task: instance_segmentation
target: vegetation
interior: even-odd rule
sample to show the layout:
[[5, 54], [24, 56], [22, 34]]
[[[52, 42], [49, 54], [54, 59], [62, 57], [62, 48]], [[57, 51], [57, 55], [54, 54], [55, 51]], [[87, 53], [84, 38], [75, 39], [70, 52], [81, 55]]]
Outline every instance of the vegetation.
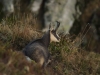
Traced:
[[13, 17], [15, 18], [8, 21], [6, 18], [7, 23], [4, 25], [1, 24], [0, 27], [0, 75], [100, 75], [100, 54], [93, 52], [86, 51], [85, 48], [80, 48], [82, 47], [78, 45], [80, 45], [79, 42], [82, 39], [78, 37], [76, 39], [72, 40], [71, 36], [61, 36], [61, 41], [58, 43], [51, 43], [49, 48], [51, 55], [51, 63], [44, 69], [39, 68], [37, 64], [33, 61], [31, 62], [27, 61], [25, 57], [21, 51], [25, 46], [27, 44], [32, 40], [33, 40], [42, 36], [43, 33], [35, 29], [34, 26], [36, 26], [35, 19], [34, 22], [33, 20], [34, 24], [30, 23], [31, 19], [29, 15], [26, 19], [22, 18], [20, 19]]

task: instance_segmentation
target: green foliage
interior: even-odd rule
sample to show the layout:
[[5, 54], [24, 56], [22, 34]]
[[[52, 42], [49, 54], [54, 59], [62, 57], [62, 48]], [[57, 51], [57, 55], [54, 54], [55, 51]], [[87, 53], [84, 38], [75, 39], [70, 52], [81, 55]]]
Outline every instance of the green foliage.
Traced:
[[[84, 75], [88, 75], [92, 74], [90, 75], [96, 75], [94, 74], [98, 75], [100, 74], [98, 68], [99, 70], [100, 64], [100, 59], [99, 61], [100, 57], [100, 54], [94, 53], [95, 52], [90, 52], [80, 49], [74, 46], [72, 46], [72, 43], [67, 41], [65, 37], [62, 37], [61, 42], [59, 43], [53, 43], [50, 45], [50, 49], [52, 57], [51, 57], [53, 60], [54, 61], [52, 65], [55, 65], [53, 66], [55, 71], [59, 73], [57, 74], [68, 75], [80, 75], [80, 74]], [[71, 49], [70, 47], [71, 45]]]

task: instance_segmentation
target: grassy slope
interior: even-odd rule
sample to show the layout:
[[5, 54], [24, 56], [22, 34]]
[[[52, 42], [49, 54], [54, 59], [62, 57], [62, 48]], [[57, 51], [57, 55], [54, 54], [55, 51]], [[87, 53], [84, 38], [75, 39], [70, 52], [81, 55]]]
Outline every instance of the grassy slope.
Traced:
[[22, 20], [20, 21], [16, 21], [12, 23], [7, 23], [7, 25], [5, 26], [0, 25], [0, 75], [34, 75], [100, 75], [100, 54], [95, 53], [93, 52], [89, 52], [82, 49], [83, 48], [76, 47], [76, 43], [69, 41], [72, 39], [69, 39], [64, 36], [61, 37], [61, 42], [59, 43], [51, 43], [49, 48], [51, 55], [52, 62], [47, 66], [46, 70], [43, 70], [40, 68], [38, 66], [34, 61], [32, 62], [28, 62], [25, 58], [25, 57], [21, 52], [22, 48], [30, 41], [33, 39], [38, 38], [36, 37], [41, 37], [42, 33], [38, 32], [33, 29], [34, 27], [29, 25], [29, 19], [27, 19], [27, 21]]

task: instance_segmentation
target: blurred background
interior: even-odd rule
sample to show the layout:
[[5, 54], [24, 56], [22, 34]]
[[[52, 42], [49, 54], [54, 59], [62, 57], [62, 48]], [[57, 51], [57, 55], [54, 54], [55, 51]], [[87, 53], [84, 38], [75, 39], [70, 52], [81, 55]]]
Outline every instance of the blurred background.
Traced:
[[89, 50], [92, 50], [98, 52], [100, 52], [100, 34], [100, 24], [99, 26], [100, 18], [100, 1], [98, 0], [62, 0], [64, 1], [58, 0], [0, 0], [0, 23], [4, 25], [6, 24], [6, 21], [4, 21], [4, 18], [11, 18], [12, 15], [17, 16], [15, 17], [20, 18], [24, 16], [24, 20], [30, 13], [31, 19], [30, 18], [29, 23], [30, 25], [34, 25], [38, 30], [46, 30], [51, 21], [53, 25], [54, 23], [55, 25], [55, 21], [60, 21], [61, 25], [58, 31], [64, 34], [68, 34], [77, 36], [77, 35], [81, 34], [81, 38], [83, 38], [83, 44], [81, 45], [85, 45], [89, 44], [88, 47], [85, 47]]
[[[100, 25], [100, 0], [0, 0], [0, 75], [32, 75], [36, 73], [35, 75], [100, 75]], [[47, 69], [48, 70], [48, 74], [44, 74], [44, 70], [42, 73], [41, 70], [37, 68], [35, 64], [27, 62], [23, 54], [18, 51], [20, 51], [31, 41], [40, 37], [44, 34], [43, 32], [47, 30], [50, 23], [52, 24], [52, 26], [56, 25], [56, 21], [58, 21], [62, 24], [58, 30], [59, 35], [61, 35], [61, 42], [59, 43], [50, 44], [50, 51], [53, 61]]]

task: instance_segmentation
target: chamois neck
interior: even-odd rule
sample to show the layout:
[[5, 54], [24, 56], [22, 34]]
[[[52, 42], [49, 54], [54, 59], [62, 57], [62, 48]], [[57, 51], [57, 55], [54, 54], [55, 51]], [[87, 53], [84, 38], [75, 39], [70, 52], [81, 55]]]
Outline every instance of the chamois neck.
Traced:
[[50, 30], [44, 34], [42, 38], [43, 42], [46, 47], [48, 47], [50, 43]]

